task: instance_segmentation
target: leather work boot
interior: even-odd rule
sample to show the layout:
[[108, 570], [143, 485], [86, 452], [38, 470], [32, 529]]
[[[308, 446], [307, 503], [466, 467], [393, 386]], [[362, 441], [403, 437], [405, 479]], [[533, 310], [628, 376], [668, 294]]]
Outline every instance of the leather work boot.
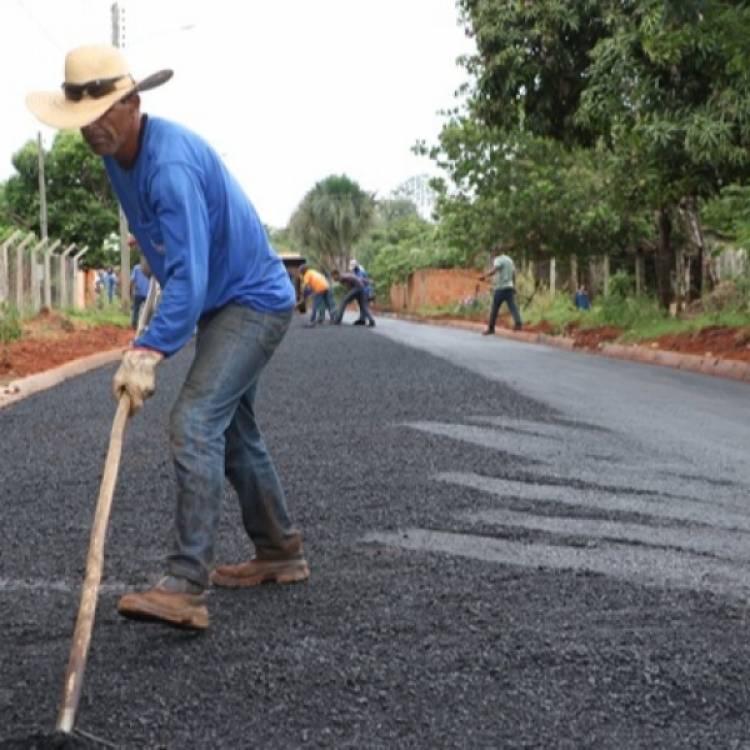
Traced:
[[205, 601], [205, 592], [202, 587], [186, 579], [168, 575], [164, 577], [152, 588], [144, 592], [134, 592], [123, 595], [118, 602], [118, 612], [126, 618], [136, 620], [156, 621], [176, 628], [204, 630], [209, 626], [209, 616]]
[[259, 552], [247, 562], [217, 566], [212, 573], [211, 580], [218, 587], [234, 588], [249, 587], [268, 582], [284, 584], [306, 581], [310, 575], [309, 566], [301, 553], [292, 557], [285, 557]]

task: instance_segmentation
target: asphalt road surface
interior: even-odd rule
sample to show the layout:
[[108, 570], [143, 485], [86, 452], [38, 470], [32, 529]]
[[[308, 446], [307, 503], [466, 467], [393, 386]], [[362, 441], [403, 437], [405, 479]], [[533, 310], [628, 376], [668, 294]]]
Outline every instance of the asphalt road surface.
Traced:
[[[304, 329], [299, 317], [263, 378], [258, 414], [284, 484], [294, 518], [304, 533], [313, 576], [307, 585], [210, 592], [211, 630], [197, 635], [119, 619], [114, 606], [120, 592], [155, 581], [169, 543], [174, 508], [172, 475], [166, 437], [168, 413], [191, 356], [187, 350], [160, 367], [158, 392], [129, 426], [105, 554], [105, 574], [77, 726], [122, 748], [750, 748], [748, 601], [750, 594], [750, 390], [740, 383], [481, 336], [468, 332], [380, 319], [374, 330], [346, 325]], [[54, 726], [114, 404], [109, 398], [110, 366], [0, 410], [0, 747]], [[249, 555], [234, 497], [227, 491], [217, 554], [221, 562]]]

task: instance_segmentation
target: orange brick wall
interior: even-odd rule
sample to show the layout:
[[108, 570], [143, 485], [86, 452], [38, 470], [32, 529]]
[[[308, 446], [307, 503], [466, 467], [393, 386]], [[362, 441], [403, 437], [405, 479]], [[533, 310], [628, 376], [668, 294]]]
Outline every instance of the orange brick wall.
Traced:
[[455, 303], [465, 298], [474, 296], [480, 291], [485, 291], [489, 286], [478, 281], [479, 272], [465, 269], [421, 269], [412, 273], [405, 284], [396, 284], [391, 287], [389, 296], [391, 308], [395, 310], [407, 310], [413, 312], [425, 307], [437, 307]]

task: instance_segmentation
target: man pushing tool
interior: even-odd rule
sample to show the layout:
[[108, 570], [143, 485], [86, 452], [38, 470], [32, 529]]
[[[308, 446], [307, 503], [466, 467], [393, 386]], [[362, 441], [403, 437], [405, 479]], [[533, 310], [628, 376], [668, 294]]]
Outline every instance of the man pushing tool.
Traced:
[[[139, 93], [165, 83], [172, 71], [161, 71], [137, 82], [120, 50], [107, 46], [84, 46], [67, 53], [62, 92], [29, 94], [26, 105], [45, 124], [58, 128], [79, 128], [91, 149], [100, 156], [135, 237], [163, 291], [160, 305], [147, 329], [124, 354], [112, 384], [116, 399], [127, 392], [134, 414], [155, 391], [155, 372], [159, 362], [180, 350], [197, 329], [194, 359], [170, 417], [170, 442], [177, 483], [176, 533], [173, 553], [167, 558], [165, 575], [151, 590], [123, 595], [117, 608], [124, 617], [159, 621], [177, 627], [204, 629], [209, 625], [204, 593], [211, 579], [217, 586], [244, 587], [267, 581], [290, 583], [309, 578], [301, 537], [290, 521], [281, 484], [255, 419], [254, 402], [260, 374], [288, 330], [296, 296], [283, 264], [272, 248], [254, 208], [215, 151], [203, 139], [178, 124], [141, 113]], [[248, 561], [211, 570], [225, 475], [238, 493], [244, 526], [256, 550]]]

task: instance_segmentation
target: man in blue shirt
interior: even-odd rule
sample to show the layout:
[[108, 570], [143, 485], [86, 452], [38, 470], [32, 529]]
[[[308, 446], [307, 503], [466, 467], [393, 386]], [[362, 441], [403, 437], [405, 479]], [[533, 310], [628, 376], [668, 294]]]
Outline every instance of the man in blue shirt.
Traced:
[[107, 270], [103, 278], [109, 304], [112, 304], [116, 287], [117, 287], [118, 279], [111, 265]]
[[[100, 156], [139, 245], [162, 290], [161, 303], [145, 331], [124, 354], [112, 384], [116, 399], [127, 393], [134, 414], [155, 390], [155, 370], [162, 359], [178, 352], [197, 330], [194, 359], [170, 417], [170, 441], [177, 482], [176, 535], [173, 552], [167, 559], [165, 575], [151, 590], [123, 595], [117, 606], [121, 614], [129, 618], [155, 620], [177, 627], [204, 629], [209, 625], [204, 593], [211, 579], [218, 586], [245, 587], [268, 581], [288, 583], [309, 578], [300, 535], [290, 521], [281, 484], [256, 422], [254, 402], [260, 374], [284, 336], [292, 318], [296, 292], [253, 207], [214, 149], [198, 136], [176, 123], [141, 114], [139, 92], [160, 85], [171, 77], [171, 71], [161, 71], [136, 83], [121, 52], [110, 46], [80, 47], [66, 55], [63, 92], [29, 94], [26, 104], [39, 119], [55, 128], [79, 128], [91, 149]], [[225, 475], [238, 493], [244, 526], [256, 552], [248, 561], [211, 570]]]
[[[150, 283], [148, 276], [144, 271], [144, 267], [148, 268], [147, 263], [144, 261], [134, 265], [131, 275], [131, 295], [132, 299], [131, 318], [131, 325], [134, 330], [137, 329], [141, 308], [147, 297]], [[150, 268], [147, 273], [150, 275]]]

